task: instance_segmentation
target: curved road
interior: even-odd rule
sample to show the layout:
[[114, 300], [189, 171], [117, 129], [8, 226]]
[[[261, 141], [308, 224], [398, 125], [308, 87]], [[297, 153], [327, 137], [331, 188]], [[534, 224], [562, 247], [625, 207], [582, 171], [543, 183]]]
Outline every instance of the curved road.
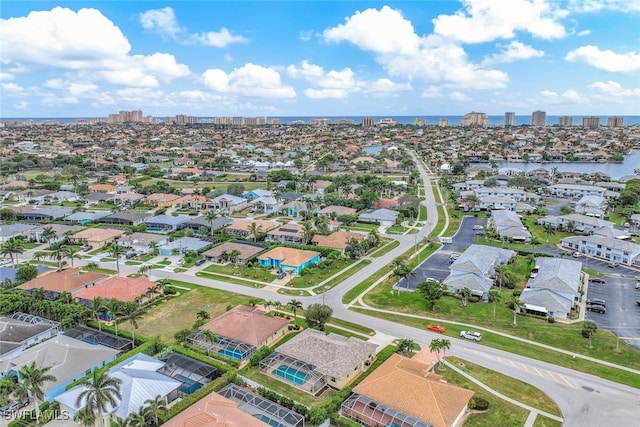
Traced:
[[[636, 424], [640, 418], [640, 390], [577, 371], [506, 352], [456, 338], [450, 338], [452, 345], [448, 353], [485, 367], [524, 381], [542, 390], [556, 402], [562, 411], [565, 426], [624, 426]], [[418, 241], [429, 235], [431, 226], [437, 224], [437, 209], [431, 185], [431, 179], [420, 162], [412, 155], [423, 180], [426, 200], [423, 204], [427, 207], [429, 222], [417, 235], [392, 236], [401, 243], [392, 251], [376, 259], [356, 275], [352, 276], [325, 293], [324, 300], [334, 311], [335, 317], [366, 326], [384, 334], [399, 338], [409, 338], [423, 346], [428, 346], [430, 341], [440, 335], [351, 311], [342, 304], [342, 297], [346, 292], [408, 250]], [[200, 278], [191, 274], [171, 273], [171, 278], [196, 284], [253, 296], [267, 300], [278, 300], [286, 304], [292, 297], [262, 289], [255, 289], [216, 280]], [[323, 302], [323, 294], [310, 297], [298, 297], [305, 305]], [[125, 266], [121, 267], [122, 271], [130, 270]]]

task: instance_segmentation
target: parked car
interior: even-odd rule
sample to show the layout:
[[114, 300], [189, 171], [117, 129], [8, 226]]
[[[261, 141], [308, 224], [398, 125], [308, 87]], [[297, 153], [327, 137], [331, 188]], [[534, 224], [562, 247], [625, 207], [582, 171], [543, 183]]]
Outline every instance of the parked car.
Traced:
[[441, 333], [445, 333], [445, 329], [443, 326], [439, 325], [430, 325], [426, 328], [429, 330], [433, 332]]
[[460, 337], [463, 338], [477, 342], [481, 341], [482, 337], [480, 332], [472, 331], [468, 330], [470, 331], [461, 331], [460, 333]]
[[286, 277], [286, 273], [284, 271], [277, 273], [277, 279], [284, 279], [282, 278]]
[[636, 300], [636, 304], [640, 306], [640, 300]]
[[0, 413], [6, 416], [10, 415], [14, 413], [20, 409], [28, 405], [29, 401], [28, 397], [21, 400], [17, 399], [10, 402], [0, 408]]
[[597, 277], [593, 277], [593, 276], [589, 278], [589, 282], [593, 283], [604, 284], [606, 283], [604, 278]]
[[87, 252], [93, 249], [93, 246], [89, 245], [85, 245], [82, 250], [83, 252]]
[[604, 299], [594, 298], [592, 299], [588, 299], [587, 301], [587, 305], [599, 305], [605, 307], [606, 307], [606, 302]]
[[635, 288], [636, 290], [640, 289], [640, 281], [638, 281], [637, 283], [636, 281]]
[[197, 260], [194, 264], [196, 266], [200, 266], [205, 263], [205, 259], [204, 258], [202, 259]]
[[574, 258], [578, 258], [583, 256], [585, 255], [580, 252], [577, 251], [572, 254], [572, 255]]
[[618, 262], [612, 261], [613, 262], [609, 262], [608, 265], [609, 268], [615, 268], [619, 266], [619, 263]]
[[602, 314], [605, 314], [606, 312], [606, 307], [599, 305], [596, 304], [594, 305], [587, 304], [586, 306], [586, 310]]

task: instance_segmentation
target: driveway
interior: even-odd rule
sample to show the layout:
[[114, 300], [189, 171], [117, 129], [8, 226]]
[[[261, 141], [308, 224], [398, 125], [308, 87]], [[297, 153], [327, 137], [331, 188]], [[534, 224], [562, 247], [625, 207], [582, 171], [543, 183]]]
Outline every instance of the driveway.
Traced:
[[469, 247], [473, 242], [473, 238], [477, 231], [472, 228], [477, 225], [486, 227], [487, 219], [483, 217], [465, 216], [463, 219], [459, 230], [452, 239], [452, 243], [444, 245], [426, 260], [413, 270], [412, 275], [400, 281], [398, 285], [401, 290], [413, 291], [421, 283], [425, 281], [429, 278], [441, 281], [445, 279], [449, 274], [451, 254], [462, 251]]

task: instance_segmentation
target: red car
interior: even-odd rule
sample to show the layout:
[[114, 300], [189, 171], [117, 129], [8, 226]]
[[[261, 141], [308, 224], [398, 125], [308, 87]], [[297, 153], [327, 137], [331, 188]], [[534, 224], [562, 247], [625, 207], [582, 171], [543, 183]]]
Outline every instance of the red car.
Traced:
[[439, 325], [429, 325], [427, 329], [434, 332], [441, 333], [445, 333], [445, 329], [443, 326]]

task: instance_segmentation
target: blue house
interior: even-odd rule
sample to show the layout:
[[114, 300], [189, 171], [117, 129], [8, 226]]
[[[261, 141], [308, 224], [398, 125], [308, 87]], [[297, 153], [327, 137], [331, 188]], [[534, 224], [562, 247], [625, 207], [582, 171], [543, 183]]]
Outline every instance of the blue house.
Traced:
[[260, 266], [273, 269], [278, 269], [285, 272], [294, 271], [298, 276], [307, 267], [314, 264], [319, 264], [320, 253], [313, 251], [302, 250], [284, 247], [278, 247], [261, 255], [257, 258]]

